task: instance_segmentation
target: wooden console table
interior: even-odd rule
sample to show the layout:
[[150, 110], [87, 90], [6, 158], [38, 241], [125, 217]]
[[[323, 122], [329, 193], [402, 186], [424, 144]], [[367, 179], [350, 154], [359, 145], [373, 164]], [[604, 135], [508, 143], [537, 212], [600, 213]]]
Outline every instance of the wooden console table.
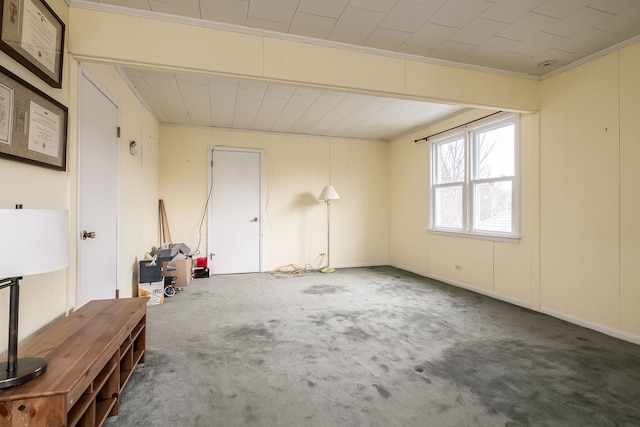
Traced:
[[48, 362], [47, 370], [43, 375], [22, 385], [0, 390], [0, 427], [17, 426], [45, 426], [50, 427], [101, 426], [108, 416], [118, 415], [119, 409], [119, 396], [137, 364], [145, 362], [146, 340], [146, 298], [132, 298], [130, 299], [100, 300], [92, 301], [62, 320], [56, 322], [19, 349], [19, 357], [37, 356], [46, 358]]

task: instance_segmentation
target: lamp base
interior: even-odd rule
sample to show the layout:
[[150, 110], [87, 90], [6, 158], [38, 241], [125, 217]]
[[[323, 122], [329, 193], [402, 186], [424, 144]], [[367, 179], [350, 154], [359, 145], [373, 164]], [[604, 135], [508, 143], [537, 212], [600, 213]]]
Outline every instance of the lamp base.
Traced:
[[38, 357], [27, 357], [23, 358], [19, 358], [16, 363], [17, 363], [18, 369], [10, 375], [7, 370], [0, 372], [0, 389], [12, 387], [25, 383], [41, 375], [46, 371], [47, 363], [46, 359]]
[[320, 272], [325, 273], [332, 273], [336, 271], [336, 270], [329, 266], [327, 266], [320, 270]]

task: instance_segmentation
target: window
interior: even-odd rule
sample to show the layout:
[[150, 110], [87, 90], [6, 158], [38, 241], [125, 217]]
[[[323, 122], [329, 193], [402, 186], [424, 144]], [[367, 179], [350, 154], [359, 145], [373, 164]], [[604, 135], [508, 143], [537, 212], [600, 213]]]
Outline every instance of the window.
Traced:
[[442, 137], [431, 142], [431, 213], [430, 230], [440, 232], [472, 235], [481, 237], [513, 239], [518, 237], [518, 211], [519, 189], [517, 172], [518, 134], [518, 115], [499, 115], [474, 123], [461, 130], [453, 131]]

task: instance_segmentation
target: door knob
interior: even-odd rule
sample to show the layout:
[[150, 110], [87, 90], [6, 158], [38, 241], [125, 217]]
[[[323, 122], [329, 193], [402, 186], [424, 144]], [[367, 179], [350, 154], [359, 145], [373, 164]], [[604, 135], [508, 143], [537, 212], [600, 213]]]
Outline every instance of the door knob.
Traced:
[[95, 238], [95, 232], [87, 232], [85, 229], [82, 233], [82, 240], [86, 240], [87, 238], [91, 238], [91, 239]]
[[250, 221], [253, 222], [258, 222], [258, 218], [256, 217], [255, 217]]

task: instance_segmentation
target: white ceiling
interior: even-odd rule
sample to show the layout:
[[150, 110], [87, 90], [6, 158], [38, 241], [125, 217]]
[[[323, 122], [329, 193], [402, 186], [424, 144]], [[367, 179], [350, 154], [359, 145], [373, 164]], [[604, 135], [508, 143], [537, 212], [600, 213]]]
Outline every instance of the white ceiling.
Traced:
[[122, 68], [128, 79], [161, 123], [239, 129], [272, 132], [387, 140], [450, 114], [460, 108], [455, 106], [323, 90], [220, 77], [180, 74], [140, 69]]
[[[226, 29], [310, 41], [353, 49], [375, 50], [380, 53], [471, 68], [489, 68], [497, 72], [537, 78], [565, 68], [640, 35], [640, 0], [69, 0], [70, 5], [169, 18], [191, 22], [198, 20], [212, 21], [208, 25]], [[207, 126], [320, 135], [384, 139], [389, 139], [452, 113], [456, 107], [254, 82], [126, 68], [126, 75], [162, 123]]]

